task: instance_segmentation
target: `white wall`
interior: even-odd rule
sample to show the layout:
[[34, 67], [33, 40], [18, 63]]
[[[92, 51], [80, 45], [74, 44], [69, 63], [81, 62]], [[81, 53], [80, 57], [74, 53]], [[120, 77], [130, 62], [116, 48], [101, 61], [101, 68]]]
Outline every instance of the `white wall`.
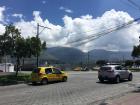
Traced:
[[6, 64], [4, 63], [0, 63], [0, 70], [2, 70], [4, 72], [14, 72], [14, 65], [11, 63], [6, 63]]

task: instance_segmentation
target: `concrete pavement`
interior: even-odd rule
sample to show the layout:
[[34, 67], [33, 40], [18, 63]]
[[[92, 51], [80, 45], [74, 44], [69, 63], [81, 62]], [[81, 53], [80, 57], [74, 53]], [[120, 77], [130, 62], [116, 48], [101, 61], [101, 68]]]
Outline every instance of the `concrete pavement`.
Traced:
[[140, 92], [135, 92], [137, 93], [129, 93], [117, 98], [113, 99], [114, 100], [109, 100], [105, 102], [106, 104], [107, 105], [140, 105]]
[[106, 102], [106, 100], [112, 99], [116, 99], [116, 98], [121, 96], [129, 92], [134, 90], [134, 87], [130, 84], [136, 83], [140, 81], [140, 73], [136, 74], [134, 74], [134, 81], [130, 82], [123, 82], [119, 84], [105, 83], [99, 83], [97, 77], [97, 73], [93, 72], [77, 72], [73, 73], [69, 73], [69, 77], [68, 82], [50, 83], [52, 84], [44, 85], [39, 85], [35, 86], [24, 84], [10, 86], [6, 86], [0, 87], [0, 105], [101, 105], [101, 103]]

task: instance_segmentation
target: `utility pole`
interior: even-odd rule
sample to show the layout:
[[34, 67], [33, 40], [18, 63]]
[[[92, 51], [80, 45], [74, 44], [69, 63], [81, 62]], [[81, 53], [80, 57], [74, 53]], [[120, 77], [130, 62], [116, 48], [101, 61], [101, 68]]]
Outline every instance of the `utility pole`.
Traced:
[[[36, 36], [37, 40], [39, 40], [39, 35], [45, 28], [50, 29], [51, 29], [51, 28], [43, 26], [38, 23], [37, 24], [37, 35]], [[37, 51], [37, 54], [36, 61], [37, 59], [36, 63], [37, 68], [39, 65], [39, 56]], [[40, 33], [39, 27], [43, 27], [44, 28]], [[38, 41], [37, 42], [38, 45]]]
[[[39, 22], [37, 25], [37, 36], [36, 34], [37, 41], [37, 45], [38, 45], [39, 33]], [[38, 58], [39, 56], [37, 51], [37, 62], [36, 63], [38, 64], [36, 64], [38, 68], [39, 64]]]
[[89, 50], [88, 52], [87, 63], [87, 67], [89, 70]]
[[[5, 45], [6, 41], [7, 31], [7, 26], [5, 26], [6, 28], [6, 32], [4, 36], [4, 52], [5, 64], [5, 73], [6, 71], [7, 64], [5, 63], [7, 63], [7, 59], [6, 50], [6, 43]], [[6, 36], [5, 37], [5, 35], [6, 35]]]

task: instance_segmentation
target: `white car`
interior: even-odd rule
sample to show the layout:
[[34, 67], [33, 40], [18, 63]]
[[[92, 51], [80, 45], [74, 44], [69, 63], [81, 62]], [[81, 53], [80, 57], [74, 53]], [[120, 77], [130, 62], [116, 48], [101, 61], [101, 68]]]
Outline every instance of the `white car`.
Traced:
[[124, 67], [119, 65], [107, 65], [100, 67], [100, 68], [98, 72], [98, 80], [99, 78], [100, 82], [104, 82], [104, 80], [108, 80], [115, 81], [117, 83], [121, 82], [120, 81], [120, 80], [129, 79], [127, 80], [132, 81], [133, 77], [133, 75], [131, 71]]

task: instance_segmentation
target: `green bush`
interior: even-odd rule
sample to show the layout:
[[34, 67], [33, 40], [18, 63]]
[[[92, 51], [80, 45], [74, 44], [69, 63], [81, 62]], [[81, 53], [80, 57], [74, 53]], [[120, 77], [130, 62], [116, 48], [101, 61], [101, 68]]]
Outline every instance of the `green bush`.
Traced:
[[130, 68], [129, 70], [133, 72], [140, 72], [140, 69], [138, 68]]
[[2, 76], [4, 77], [0, 77], [0, 85], [6, 85], [17, 84], [18, 82], [14, 79], [6, 78], [9, 76]]
[[18, 76], [12, 75], [0, 76], [0, 85], [8, 85], [20, 83], [29, 83], [31, 79], [30, 75], [28, 74], [21, 74], [21, 72]]

